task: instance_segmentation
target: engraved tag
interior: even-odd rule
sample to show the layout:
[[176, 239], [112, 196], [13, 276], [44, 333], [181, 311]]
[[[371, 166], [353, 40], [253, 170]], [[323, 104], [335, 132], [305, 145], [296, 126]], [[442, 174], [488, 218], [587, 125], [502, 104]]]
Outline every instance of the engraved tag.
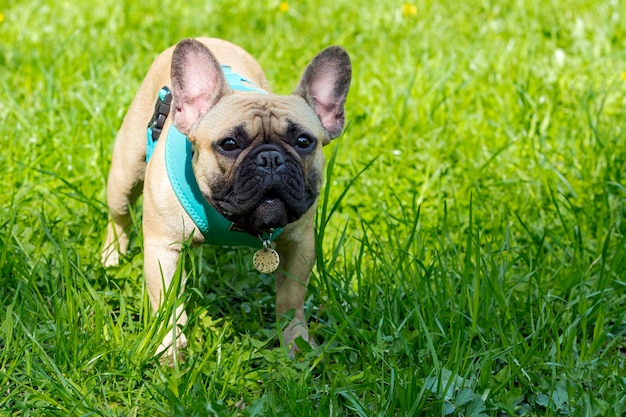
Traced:
[[280, 263], [280, 258], [278, 252], [272, 248], [268, 247], [265, 247], [257, 251], [256, 251], [253, 257], [253, 265], [258, 271], [262, 273], [269, 274], [275, 271], [278, 267]]

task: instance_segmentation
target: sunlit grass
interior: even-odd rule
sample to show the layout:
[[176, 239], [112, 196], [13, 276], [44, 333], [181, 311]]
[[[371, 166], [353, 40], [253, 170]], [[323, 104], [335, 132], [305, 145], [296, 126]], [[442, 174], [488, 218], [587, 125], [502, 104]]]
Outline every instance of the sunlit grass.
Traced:
[[[622, 416], [626, 409], [626, 134], [626, 35], [623, 4], [615, 1], [444, 2], [331, 2], [161, 1], [158, 6], [139, 2], [32, 1], [0, 5], [0, 177], [0, 304], [0, 416], [52, 415], [383, 416], [393, 415], [512, 416]], [[326, 149], [329, 166], [318, 215], [318, 260], [306, 305], [312, 333], [322, 346], [290, 361], [277, 342], [281, 323], [274, 324], [273, 278], [252, 272], [250, 250], [193, 249], [184, 260], [191, 279], [183, 296], [189, 307], [187, 360], [169, 369], [153, 357], [162, 328], [151, 312], [142, 286], [141, 227], [135, 227], [130, 253], [120, 267], [105, 271], [98, 262], [107, 216], [104, 193], [113, 139], [135, 91], [156, 53], [184, 37], [204, 34], [233, 40], [258, 57], [277, 93], [290, 94], [310, 57], [329, 44], [343, 44], [353, 58], [354, 78], [346, 110], [349, 122], [345, 134]], [[170, 314], [177, 301], [172, 296], [159, 314]]]

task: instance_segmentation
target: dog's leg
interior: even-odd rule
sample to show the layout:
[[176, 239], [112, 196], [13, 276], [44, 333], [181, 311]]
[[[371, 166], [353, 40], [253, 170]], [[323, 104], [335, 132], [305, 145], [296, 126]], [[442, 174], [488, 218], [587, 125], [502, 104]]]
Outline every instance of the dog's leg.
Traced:
[[114, 153], [107, 185], [107, 201], [110, 213], [111, 219], [107, 227], [107, 233], [102, 252], [102, 263], [106, 266], [119, 265], [120, 254], [125, 254], [129, 245], [129, 236], [131, 221], [130, 207], [135, 203], [142, 190], [146, 162], [140, 157], [129, 160], [128, 156], [120, 155], [122, 151]]
[[116, 137], [107, 184], [107, 202], [111, 216], [111, 220], [107, 227], [107, 233], [102, 251], [102, 263], [106, 266], [111, 266], [119, 264], [120, 254], [125, 254], [129, 244], [129, 233], [131, 222], [130, 208], [142, 192], [146, 167], [146, 132], [147, 120], [138, 116], [145, 112], [142, 108], [149, 108], [154, 105], [154, 99], [151, 95], [144, 92], [145, 88], [143, 86], [132, 103]]
[[315, 261], [315, 252], [314, 229], [310, 228], [305, 235], [300, 235], [298, 240], [277, 241], [276, 247], [281, 257], [281, 265], [275, 275], [276, 297], [276, 311], [278, 320], [285, 316], [290, 310], [294, 310], [295, 316], [285, 328], [282, 333], [284, 344], [288, 347], [291, 357], [298, 350], [294, 341], [300, 336], [312, 346], [316, 346], [315, 341], [309, 338], [308, 327], [304, 313], [304, 303], [310, 274]]
[[[110, 174], [108, 185], [107, 198], [111, 219], [107, 226], [107, 232], [102, 251], [102, 262], [104, 266], [114, 266], [119, 264], [120, 254], [125, 254], [129, 245], [129, 235], [131, 223], [130, 207], [136, 200], [140, 194], [143, 183], [142, 181], [136, 184], [121, 184], [115, 179]], [[122, 185], [127, 191], [120, 190]]]
[[[171, 245], [145, 236], [144, 241], [144, 269], [146, 285], [153, 313], [157, 312], [163, 302], [172, 282], [180, 256], [180, 245]], [[179, 305], [175, 310], [175, 315], [169, 320], [172, 330], [168, 332], [159, 347], [157, 353], [165, 352], [164, 359], [171, 364], [175, 355], [181, 359], [180, 349], [187, 345], [187, 340], [181, 329], [187, 322], [187, 316], [183, 306]], [[179, 293], [171, 295], [176, 298], [184, 288], [185, 275], [183, 271], [182, 280]]]

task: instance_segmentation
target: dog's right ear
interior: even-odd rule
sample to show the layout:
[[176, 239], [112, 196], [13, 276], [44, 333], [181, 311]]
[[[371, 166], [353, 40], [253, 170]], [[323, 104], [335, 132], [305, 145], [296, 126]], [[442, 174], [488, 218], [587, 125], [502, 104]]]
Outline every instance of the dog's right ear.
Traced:
[[341, 134], [345, 123], [344, 107], [351, 82], [351, 62], [348, 54], [343, 48], [336, 46], [331, 46], [319, 53], [307, 66], [293, 94], [303, 97], [316, 114], [328, 134], [328, 139], [324, 141], [324, 145]]
[[213, 107], [222, 96], [230, 92], [229, 88], [220, 65], [206, 46], [195, 39], [185, 39], [178, 43], [173, 52], [171, 69], [172, 91], [174, 111], [173, 116], [173, 122], [180, 132], [187, 135], [195, 124]]

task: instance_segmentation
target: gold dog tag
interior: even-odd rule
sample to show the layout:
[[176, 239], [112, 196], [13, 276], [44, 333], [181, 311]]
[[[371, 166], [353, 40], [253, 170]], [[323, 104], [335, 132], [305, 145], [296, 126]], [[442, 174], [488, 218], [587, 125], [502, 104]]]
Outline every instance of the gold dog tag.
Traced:
[[253, 257], [253, 265], [259, 272], [267, 274], [274, 272], [278, 267], [280, 263], [280, 258], [278, 252], [272, 248], [265, 246], [261, 249], [256, 251]]

